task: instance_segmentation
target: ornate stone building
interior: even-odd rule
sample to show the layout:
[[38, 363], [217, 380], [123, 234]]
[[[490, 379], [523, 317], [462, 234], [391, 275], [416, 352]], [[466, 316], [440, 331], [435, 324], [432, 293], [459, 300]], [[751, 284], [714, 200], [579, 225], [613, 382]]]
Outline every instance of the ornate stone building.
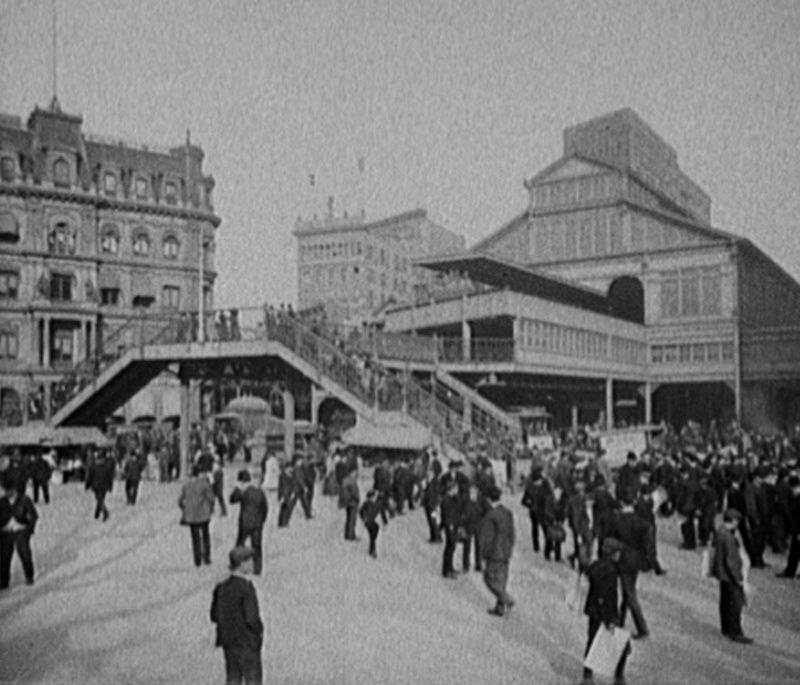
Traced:
[[[115, 332], [136, 316], [198, 309], [201, 272], [206, 306], [211, 307], [214, 279], [214, 232], [220, 222], [213, 209], [213, 178], [203, 172], [203, 150], [189, 143], [166, 149], [84, 134], [81, 117], [63, 113], [55, 99], [48, 109], [36, 108], [24, 125], [20, 117], [0, 114], [0, 425], [18, 424], [30, 419], [48, 419], [55, 403], [53, 385], [77, 364], [113, 344]], [[160, 394], [139, 400], [139, 406], [161, 415], [166, 398]]]
[[298, 242], [298, 305], [301, 310], [323, 306], [329, 321], [337, 324], [348, 323], [356, 324], [369, 318], [388, 302], [401, 303], [411, 302], [415, 294], [435, 280], [433, 272], [413, 266], [414, 259], [464, 250], [463, 238], [432, 222], [424, 210], [418, 209], [379, 220], [367, 222], [363, 216], [345, 217], [326, 216], [321, 219], [298, 220], [293, 230]]

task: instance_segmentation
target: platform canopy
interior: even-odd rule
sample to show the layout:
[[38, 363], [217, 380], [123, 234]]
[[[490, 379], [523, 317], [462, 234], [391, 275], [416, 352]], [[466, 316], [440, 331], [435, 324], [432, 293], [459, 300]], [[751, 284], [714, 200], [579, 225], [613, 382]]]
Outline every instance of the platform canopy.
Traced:
[[512, 263], [492, 255], [467, 252], [419, 260], [414, 264], [432, 270], [446, 273], [455, 272], [463, 275], [472, 281], [501, 289], [505, 288], [509, 290], [527, 295], [578, 307], [606, 315], [613, 315], [609, 300], [603, 293], [542, 272], [522, 265]]
[[346, 445], [383, 449], [418, 451], [422, 450], [429, 446], [432, 442], [430, 429], [420, 424], [408, 425], [386, 425], [376, 426], [359, 422], [353, 427], [344, 432], [341, 437], [341, 441]]

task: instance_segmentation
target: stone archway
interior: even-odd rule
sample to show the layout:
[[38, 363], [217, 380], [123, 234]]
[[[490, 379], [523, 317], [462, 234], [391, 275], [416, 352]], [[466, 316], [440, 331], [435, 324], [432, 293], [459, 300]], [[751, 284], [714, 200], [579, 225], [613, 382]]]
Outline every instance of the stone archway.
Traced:
[[609, 301], [611, 314], [639, 324], [644, 324], [645, 320], [644, 289], [640, 280], [632, 276], [623, 276], [614, 280], [609, 287], [607, 296]]

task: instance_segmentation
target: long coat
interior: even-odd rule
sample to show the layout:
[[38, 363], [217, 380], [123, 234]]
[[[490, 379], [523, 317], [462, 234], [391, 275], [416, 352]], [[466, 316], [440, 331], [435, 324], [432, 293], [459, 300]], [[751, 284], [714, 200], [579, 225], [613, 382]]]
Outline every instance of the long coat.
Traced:
[[734, 534], [723, 525], [717, 531], [714, 541], [714, 553], [711, 566], [711, 575], [721, 581], [741, 585], [743, 581], [742, 561], [739, 549], [739, 544]]
[[266, 521], [268, 513], [268, 503], [265, 493], [259, 488], [254, 485], [250, 484], [242, 490], [238, 487], [233, 490], [230, 496], [230, 504], [240, 503], [239, 526], [240, 530], [245, 531], [256, 530], [263, 527]]
[[503, 504], [497, 504], [486, 514], [481, 522], [478, 533], [479, 547], [482, 557], [487, 561], [498, 561], [505, 562], [509, 561], [512, 555], [515, 539], [515, 531], [513, 515]]
[[260, 650], [263, 640], [264, 627], [260, 618], [258, 601], [253, 584], [246, 579], [232, 574], [227, 580], [217, 585], [214, 589], [209, 619], [217, 625], [216, 645], [225, 648], [239, 648], [246, 647], [252, 650]]
[[214, 507], [215, 496], [211, 485], [205, 477], [195, 477], [184, 485], [178, 501], [179, 506], [183, 511], [181, 522], [183, 524], [205, 523], [211, 519]]

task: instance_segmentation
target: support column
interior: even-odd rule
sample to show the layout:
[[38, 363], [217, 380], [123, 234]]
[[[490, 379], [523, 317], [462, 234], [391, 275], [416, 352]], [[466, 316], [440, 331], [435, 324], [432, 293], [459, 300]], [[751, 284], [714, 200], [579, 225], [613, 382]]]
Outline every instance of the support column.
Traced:
[[284, 452], [286, 459], [291, 460], [295, 450], [295, 401], [294, 396], [289, 388], [285, 388], [282, 394], [284, 413]]
[[468, 398], [464, 397], [463, 404], [463, 422], [462, 429], [464, 433], [472, 433], [472, 402]]
[[607, 430], [612, 430], [614, 426], [613, 393], [613, 377], [608, 377], [605, 382], [605, 399], [606, 421], [606, 426]]
[[579, 422], [578, 424], [579, 417], [578, 406], [573, 404], [571, 407], [571, 427], [573, 432], [576, 433], [579, 427]]
[[50, 368], [51, 363], [50, 360], [50, 317], [45, 315], [44, 320], [43, 338], [42, 342], [43, 346], [43, 368]]
[[52, 386], [51, 381], [47, 380], [43, 383], [44, 394], [43, 401], [43, 412], [45, 421], [49, 423], [52, 415], [52, 408], [51, 404], [52, 392]]
[[512, 328], [513, 332], [512, 335], [513, 339], [512, 342], [511, 357], [510, 361], [516, 361], [516, 351], [521, 348], [523, 339], [520, 317], [517, 316], [512, 319]]
[[190, 380], [181, 367], [179, 375], [180, 379], [180, 413], [179, 436], [179, 447], [180, 453], [179, 457], [183, 464], [183, 471], [186, 476], [191, 475], [191, 466], [192, 456], [190, 452], [191, 407], [191, 395]]
[[652, 394], [653, 390], [652, 385], [650, 381], [646, 381], [644, 387], [645, 413], [645, 423], [649, 426], [652, 422]]
[[461, 323], [462, 329], [462, 361], [468, 361], [471, 359], [471, 328], [469, 322], [463, 319]]

